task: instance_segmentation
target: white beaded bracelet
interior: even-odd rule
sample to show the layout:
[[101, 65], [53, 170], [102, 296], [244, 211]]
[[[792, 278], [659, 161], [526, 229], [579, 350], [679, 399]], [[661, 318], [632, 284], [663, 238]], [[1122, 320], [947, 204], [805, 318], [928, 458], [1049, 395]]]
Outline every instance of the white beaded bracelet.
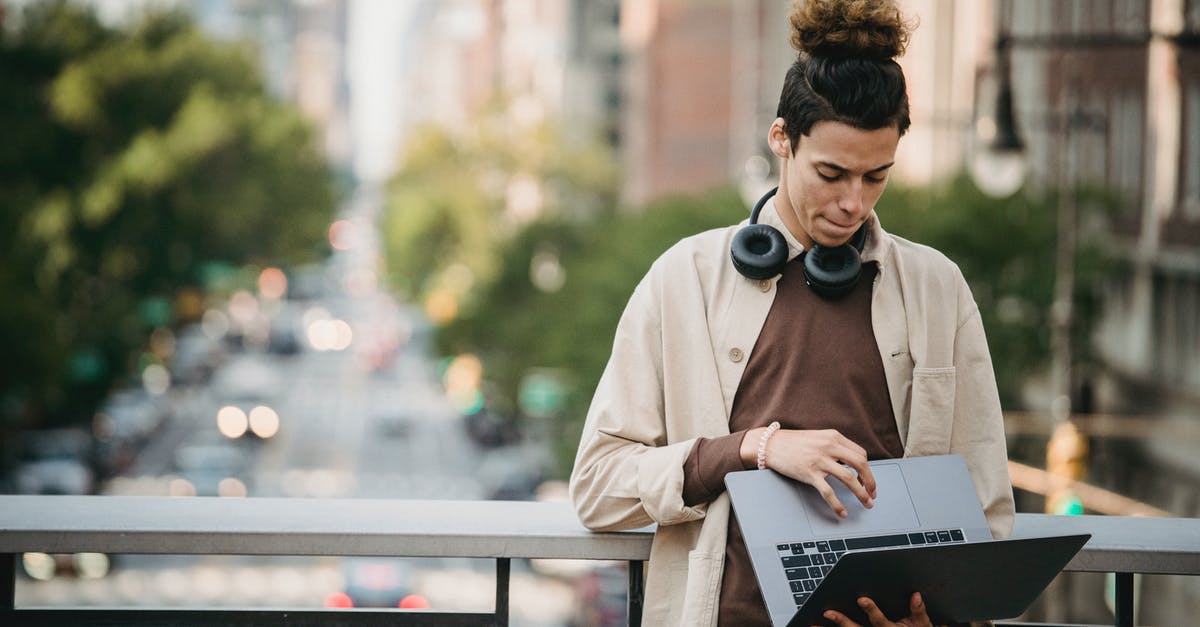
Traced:
[[760, 440], [757, 451], [757, 468], [760, 470], [766, 469], [766, 445], [771, 436], [780, 429], [781, 425], [778, 421], [773, 421], [760, 436]]

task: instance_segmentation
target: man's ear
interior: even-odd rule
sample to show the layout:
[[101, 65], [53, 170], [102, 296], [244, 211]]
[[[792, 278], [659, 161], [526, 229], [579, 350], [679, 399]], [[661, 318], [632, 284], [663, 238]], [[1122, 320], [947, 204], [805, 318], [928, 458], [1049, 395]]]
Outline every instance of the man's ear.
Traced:
[[774, 120], [768, 132], [768, 143], [772, 153], [778, 157], [786, 159], [792, 157], [793, 153], [789, 138], [786, 132], [784, 119], [780, 117]]

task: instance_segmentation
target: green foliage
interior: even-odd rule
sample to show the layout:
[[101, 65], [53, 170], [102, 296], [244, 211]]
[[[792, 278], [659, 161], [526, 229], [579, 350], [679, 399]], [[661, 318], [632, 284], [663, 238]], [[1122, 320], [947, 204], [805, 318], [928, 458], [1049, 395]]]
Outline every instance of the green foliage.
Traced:
[[335, 200], [328, 169], [315, 149], [312, 132], [296, 112], [269, 99], [249, 48], [211, 42], [182, 13], [152, 14], [128, 29], [107, 28], [88, 10], [72, 4], [51, 2], [28, 5], [0, 42], [0, 122], [7, 134], [0, 150], [0, 236], [6, 259], [0, 266], [0, 341], [10, 352], [0, 368], [0, 415], [6, 420], [80, 421], [90, 419], [90, 409], [127, 370], [132, 355], [149, 333], [137, 309], [150, 298], [171, 300], [180, 288], [198, 283], [201, 264], [214, 261], [287, 265], [319, 256]]
[[[530, 225], [508, 244], [497, 277], [483, 288], [475, 307], [439, 333], [439, 346], [445, 353], [475, 352], [484, 363], [484, 372], [501, 398], [488, 400], [501, 407], [512, 405], [522, 378], [534, 368], [549, 367], [568, 373], [570, 389], [561, 419], [553, 425], [561, 469], [569, 468], [584, 415], [610, 352], [617, 321], [635, 286], [658, 256], [682, 238], [708, 229], [736, 223], [746, 215], [744, 204], [732, 189], [723, 189], [695, 198], [678, 197], [656, 202], [638, 211], [603, 214], [590, 221], [544, 220]], [[556, 255], [565, 271], [566, 281], [558, 291], [548, 292], [537, 289], [530, 278], [534, 256], [540, 253]]]
[[596, 143], [566, 143], [555, 123], [547, 120], [532, 123], [516, 121], [507, 101], [499, 98], [459, 127], [451, 129], [430, 125], [418, 128], [407, 146], [401, 171], [390, 181], [387, 208], [382, 224], [391, 284], [409, 298], [420, 299], [437, 290], [446, 290], [469, 306], [473, 285], [488, 283], [497, 272], [502, 246], [530, 218], [514, 212], [507, 200], [515, 191], [535, 194], [533, 211], [542, 215], [579, 217], [613, 205], [615, 174], [611, 153]]
[[[876, 208], [884, 227], [896, 235], [937, 248], [959, 265], [979, 305], [987, 335], [1003, 404], [1010, 408], [1019, 407], [1019, 387], [1033, 373], [1047, 364], [1050, 356], [1050, 311], [1055, 281], [1058, 197], [1053, 194], [1028, 192], [1006, 199], [990, 198], [978, 190], [966, 177], [958, 177], [945, 185], [926, 189], [890, 188]], [[1086, 361], [1090, 356], [1087, 350], [1089, 333], [1098, 313], [1100, 279], [1112, 268], [1093, 232], [1080, 232], [1076, 264], [1074, 347], [1077, 360]], [[1080, 194], [1080, 215], [1104, 217], [1113, 205], [1113, 199], [1095, 191]], [[1081, 219], [1081, 225], [1092, 221]]]

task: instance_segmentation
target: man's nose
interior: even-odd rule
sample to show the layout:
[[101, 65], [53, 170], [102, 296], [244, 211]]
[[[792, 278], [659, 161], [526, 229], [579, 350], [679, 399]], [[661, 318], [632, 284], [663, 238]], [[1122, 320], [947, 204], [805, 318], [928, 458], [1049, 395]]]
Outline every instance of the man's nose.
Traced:
[[849, 214], [856, 216], [862, 212], [863, 208], [863, 191], [862, 184], [858, 182], [851, 182], [844, 191], [838, 204], [839, 208]]

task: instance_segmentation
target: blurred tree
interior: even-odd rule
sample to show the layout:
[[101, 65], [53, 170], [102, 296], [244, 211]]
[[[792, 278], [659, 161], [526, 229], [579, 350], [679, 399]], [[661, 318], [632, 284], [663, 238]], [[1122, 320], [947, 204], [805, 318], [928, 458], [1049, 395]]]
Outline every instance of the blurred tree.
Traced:
[[[1053, 297], [1057, 222], [1057, 195], [1029, 190], [1006, 200], [986, 196], [964, 175], [941, 185], [925, 188], [890, 187], [877, 208], [883, 226], [894, 234], [938, 249], [959, 265], [981, 310], [1004, 408], [1021, 409], [1021, 388], [1028, 378], [1050, 365], [1050, 308]], [[1080, 233], [1076, 264], [1076, 319], [1073, 343], [1077, 363], [1085, 363], [1093, 357], [1088, 349], [1092, 329], [1099, 312], [1099, 298], [1104, 274], [1112, 269], [1113, 260], [1104, 254], [1099, 226], [1115, 206], [1115, 198], [1101, 190], [1089, 189], [1079, 191], [1081, 218], [1085, 231]]]
[[[656, 258], [682, 238], [707, 229], [736, 223], [745, 217], [746, 209], [733, 189], [720, 189], [698, 197], [665, 199], [633, 212], [606, 212], [589, 221], [543, 220], [529, 225], [506, 246], [498, 274], [481, 289], [476, 306], [439, 333], [439, 348], [449, 354], [473, 351], [483, 360], [485, 376], [496, 383], [496, 393], [504, 396], [493, 404], [511, 407], [525, 375], [539, 368], [551, 368], [567, 374], [569, 387], [561, 419], [552, 424], [550, 436], [556, 444], [560, 472], [569, 471], [584, 416], [611, 350], [616, 324], [632, 291]], [[538, 262], [550, 258], [561, 264], [561, 285], [548, 291], [534, 279]]]
[[517, 112], [520, 107], [506, 98], [497, 97], [460, 127], [446, 128], [431, 124], [417, 128], [405, 149], [400, 170], [390, 183], [387, 210], [382, 223], [390, 279], [394, 287], [411, 299], [435, 304], [437, 295], [451, 300], [451, 309], [435, 322], [449, 321], [463, 308], [470, 308], [480, 289], [496, 274], [502, 249], [522, 226], [544, 215], [576, 220], [610, 209], [614, 202], [616, 173], [610, 151], [597, 142], [566, 143], [556, 123], [547, 119], [526, 120]]
[[89, 421], [92, 408], [118, 378], [127, 375], [155, 320], [141, 318], [140, 312], [163, 312], [155, 303], [170, 302], [179, 290], [198, 283], [204, 262], [289, 264], [318, 257], [335, 201], [330, 175], [315, 147], [312, 131], [294, 110], [272, 101], [266, 94], [253, 54], [246, 46], [210, 42], [182, 13], [151, 14], [127, 30], [103, 26], [90, 10], [64, 1], [29, 4], [19, 16], [9, 14], [0, 49], [0, 126], [6, 129], [0, 152], [0, 236], [5, 257], [0, 272], [0, 342], [10, 351], [0, 367], [0, 415], [7, 423]]

